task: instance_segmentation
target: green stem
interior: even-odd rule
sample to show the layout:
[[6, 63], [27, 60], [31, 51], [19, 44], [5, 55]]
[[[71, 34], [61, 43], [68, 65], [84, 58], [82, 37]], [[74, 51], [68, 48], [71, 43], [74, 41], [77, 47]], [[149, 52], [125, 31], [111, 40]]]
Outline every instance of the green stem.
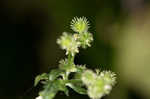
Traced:
[[70, 64], [74, 63], [74, 56], [70, 55], [72, 54], [70, 52], [68, 55], [68, 62], [69, 64], [67, 65], [72, 65]]
[[[70, 65], [74, 64], [74, 56], [70, 55], [72, 54], [70, 52], [68, 55], [68, 66], [72, 66]], [[68, 77], [70, 73], [68, 72], [66, 72], [65, 75], [65, 79], [68, 80]]]

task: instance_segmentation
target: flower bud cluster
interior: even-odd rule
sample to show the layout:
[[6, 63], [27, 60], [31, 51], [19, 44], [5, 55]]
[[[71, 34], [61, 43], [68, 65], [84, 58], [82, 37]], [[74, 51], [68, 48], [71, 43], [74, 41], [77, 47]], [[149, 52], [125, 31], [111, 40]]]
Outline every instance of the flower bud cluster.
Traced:
[[70, 52], [72, 56], [74, 56], [76, 52], [77, 54], [79, 52], [78, 47], [80, 46], [80, 42], [77, 42], [73, 36], [74, 35], [69, 34], [68, 35], [65, 31], [62, 36], [58, 39], [57, 38], [57, 42], [61, 47], [61, 48], [66, 50], [66, 54], [67, 56]]
[[116, 83], [116, 78], [114, 73], [109, 71], [98, 72], [100, 73], [98, 74], [97, 74], [90, 70], [86, 70], [82, 75], [82, 79], [81, 77], [83, 83], [85, 84], [88, 90], [87, 92], [90, 98], [95, 99], [99, 99], [103, 96], [110, 93], [111, 90], [113, 85]]
[[62, 49], [66, 50], [66, 55], [70, 54], [69, 53], [73, 56], [77, 53], [79, 53], [79, 47], [86, 48], [91, 46], [91, 42], [93, 41], [93, 36], [92, 34], [88, 32], [89, 24], [89, 23], [85, 17], [81, 17], [79, 18], [75, 17], [71, 22], [71, 28], [75, 33], [76, 31], [76, 33], [72, 35], [73, 34], [69, 34], [65, 32], [63, 34], [58, 40], [57, 38], [57, 42], [61, 47]]
[[93, 40], [93, 35], [92, 34], [88, 32], [85, 32], [77, 35], [79, 35], [78, 41], [79, 40], [80, 43], [82, 48], [84, 48], [91, 47], [91, 43]]
[[77, 70], [77, 68], [76, 68], [74, 63], [69, 64], [68, 61], [69, 63], [68, 59], [64, 59], [63, 61], [63, 59], [59, 61], [59, 68], [62, 70], [64, 70], [68, 73], [72, 72], [76, 72]]

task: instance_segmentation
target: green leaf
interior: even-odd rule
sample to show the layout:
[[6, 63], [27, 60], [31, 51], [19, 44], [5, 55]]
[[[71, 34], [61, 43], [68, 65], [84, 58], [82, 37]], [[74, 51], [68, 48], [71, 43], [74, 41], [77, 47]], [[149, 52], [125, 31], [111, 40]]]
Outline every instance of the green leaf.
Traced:
[[49, 79], [50, 81], [54, 81], [57, 77], [61, 76], [64, 72], [63, 71], [58, 69], [56, 69], [52, 70], [49, 74]]
[[53, 85], [54, 85], [54, 87], [59, 91], [63, 91], [68, 97], [69, 95], [69, 91], [65, 85], [66, 81], [61, 79], [59, 79], [55, 81]]
[[69, 96], [69, 90], [66, 88], [64, 91], [65, 95], [68, 96]]
[[68, 83], [65, 85], [71, 88], [75, 91], [80, 94], [85, 94], [83, 95], [87, 94], [86, 89], [83, 88], [79, 86], [75, 86], [75, 85], [71, 83]]
[[82, 73], [86, 70], [86, 66], [84, 65], [76, 65], [77, 71], [78, 72], [76, 72], [74, 77], [76, 78], [74, 79], [81, 79], [82, 75]]
[[53, 99], [57, 93], [58, 91], [54, 86], [54, 84], [49, 82], [48, 84], [44, 86], [44, 90], [39, 93], [39, 95], [43, 97], [43, 99]]
[[57, 93], [57, 91], [47, 91], [43, 90], [45, 91], [41, 91], [40, 94], [43, 98], [44, 99], [53, 99]]
[[68, 96], [69, 95], [69, 91], [65, 85], [65, 81], [61, 79], [57, 79], [59, 80], [50, 81], [44, 86], [44, 90], [39, 93], [42, 97], [43, 95], [43, 99], [53, 99], [57, 93], [58, 91], [62, 91]]
[[36, 77], [34, 82], [34, 86], [36, 86], [40, 81], [41, 80], [47, 80], [48, 78], [48, 74], [44, 73], [42, 74], [41, 74], [37, 76]]
[[67, 83], [71, 83], [76, 86], [81, 86], [79, 87], [83, 86], [82, 80], [80, 79], [71, 79], [73, 80], [68, 80]]

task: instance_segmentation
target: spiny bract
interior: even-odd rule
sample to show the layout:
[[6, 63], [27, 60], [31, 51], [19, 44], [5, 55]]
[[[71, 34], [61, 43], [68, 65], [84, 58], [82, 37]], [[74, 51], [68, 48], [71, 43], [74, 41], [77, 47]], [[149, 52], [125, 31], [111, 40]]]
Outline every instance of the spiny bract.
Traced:
[[82, 33], [82, 32], [86, 32], [87, 31], [89, 27], [89, 23], [85, 17], [79, 17], [81, 18], [76, 17], [71, 21], [71, 25], [70, 25], [72, 30], [75, 32]]

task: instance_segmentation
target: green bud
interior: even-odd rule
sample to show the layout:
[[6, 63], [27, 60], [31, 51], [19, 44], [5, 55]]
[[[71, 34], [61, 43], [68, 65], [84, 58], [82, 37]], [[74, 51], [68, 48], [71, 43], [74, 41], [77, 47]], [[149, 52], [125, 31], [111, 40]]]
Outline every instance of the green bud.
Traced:
[[93, 41], [93, 35], [91, 33], [85, 32], [81, 34], [79, 34], [80, 36], [79, 35], [79, 40], [81, 44], [82, 48], [86, 48], [91, 46], [91, 42]]
[[110, 71], [104, 71], [100, 73], [100, 75], [104, 80], [106, 84], [113, 85], [116, 83], [116, 74]]
[[66, 59], [64, 60], [60, 60], [59, 63], [59, 68], [62, 70], [64, 70], [68, 73], [72, 72], [76, 72], [77, 70], [78, 69], [74, 66], [76, 65], [72, 63], [72, 64], [67, 63], [70, 62]]
[[83, 32], [87, 32], [87, 31], [89, 27], [89, 23], [85, 17], [81, 17], [79, 18], [75, 17], [71, 22], [71, 29], [75, 32], [82, 33]]

